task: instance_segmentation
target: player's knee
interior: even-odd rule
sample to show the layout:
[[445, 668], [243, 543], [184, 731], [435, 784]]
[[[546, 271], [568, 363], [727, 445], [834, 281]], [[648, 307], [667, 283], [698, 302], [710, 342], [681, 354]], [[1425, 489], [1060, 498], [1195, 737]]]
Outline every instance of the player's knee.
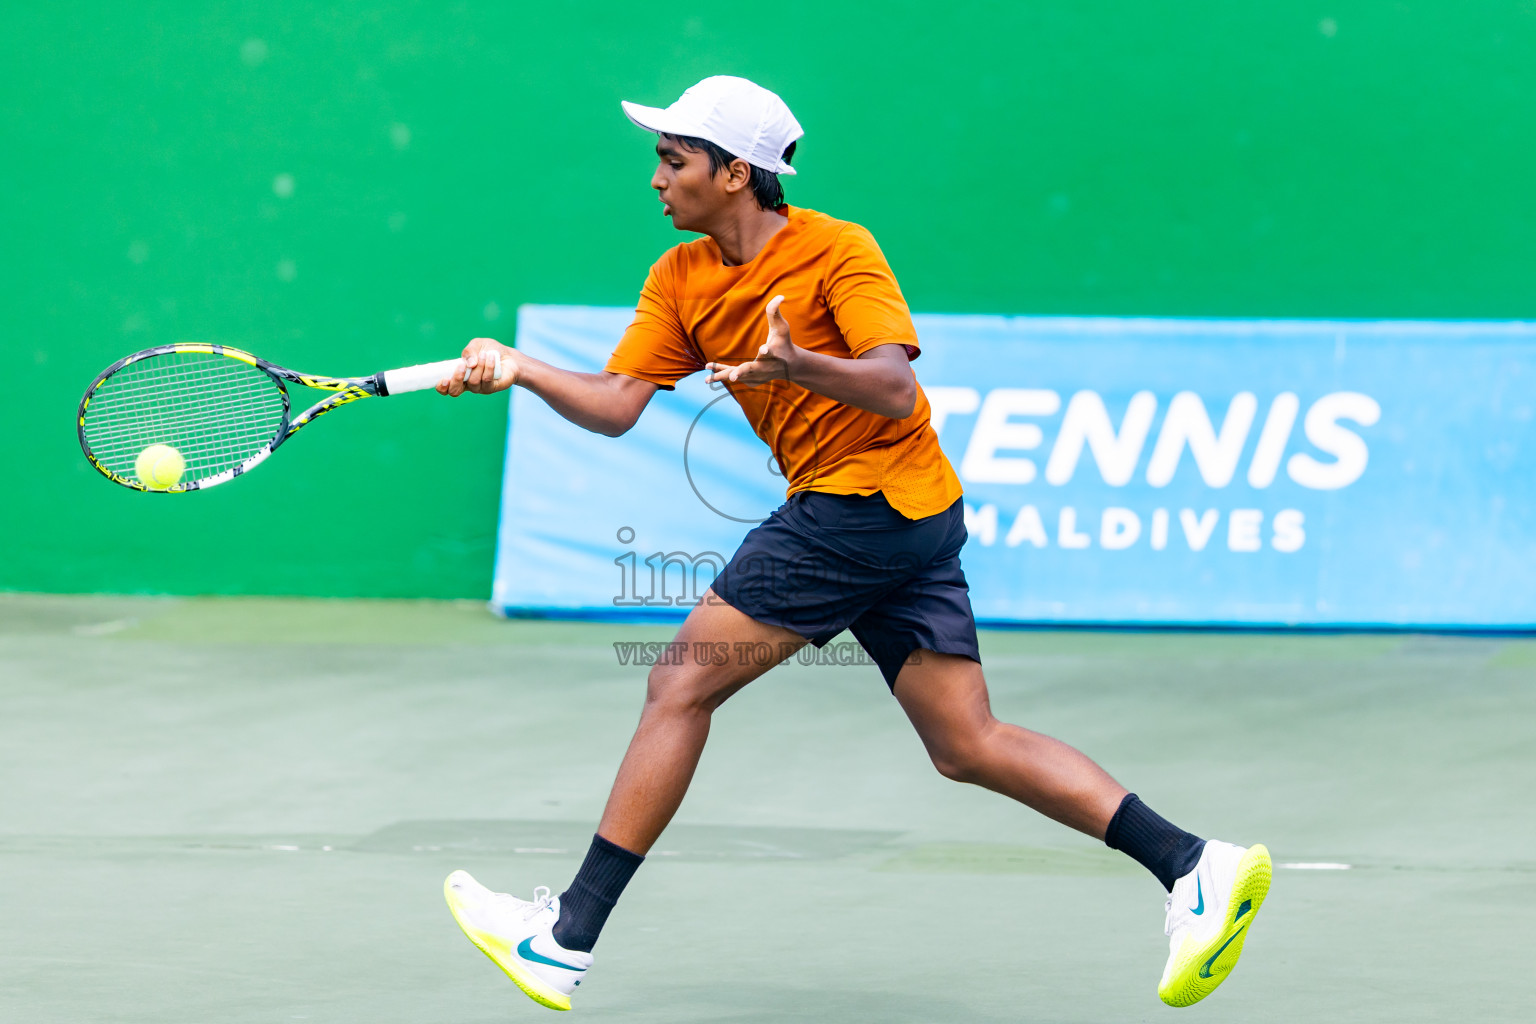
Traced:
[[985, 759], [981, 750], [974, 744], [959, 744], [947, 746], [941, 750], [930, 751], [930, 757], [937, 771], [944, 777], [953, 781], [965, 783], [977, 783], [984, 774]]
[[982, 727], [957, 732], [929, 745], [930, 758], [938, 772], [946, 778], [957, 782], [979, 784], [988, 776], [988, 767], [992, 762], [992, 744], [994, 736], [990, 721]]
[[718, 702], [714, 697], [714, 688], [708, 685], [708, 680], [692, 666], [660, 665], [652, 667], [647, 683], [646, 707], [648, 711], [689, 714], [710, 712]]

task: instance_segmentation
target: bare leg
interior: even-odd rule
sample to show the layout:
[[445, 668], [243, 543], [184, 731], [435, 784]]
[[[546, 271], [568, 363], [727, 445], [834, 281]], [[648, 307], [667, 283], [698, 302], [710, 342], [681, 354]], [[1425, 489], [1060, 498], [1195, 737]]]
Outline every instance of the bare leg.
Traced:
[[[657, 665], [651, 670], [642, 717], [615, 780], [597, 833], [622, 848], [641, 855], [649, 851], [681, 804], [707, 739], [712, 712], [731, 695], [808, 642], [790, 630], [757, 622], [719, 599], [710, 591], [688, 616], [675, 639], [687, 645], [680, 665]], [[695, 654], [695, 643], [725, 644], [726, 665], [700, 664]], [[774, 655], [767, 666], [738, 656], [738, 643], [768, 643]]]
[[923, 651], [918, 661], [904, 665], [894, 685], [895, 696], [913, 724], [938, 770], [948, 778], [975, 784], [1010, 797], [1062, 823], [1100, 840], [1127, 790], [1082, 753], [1053, 738], [1000, 721], [993, 716], [981, 666], [967, 657]]

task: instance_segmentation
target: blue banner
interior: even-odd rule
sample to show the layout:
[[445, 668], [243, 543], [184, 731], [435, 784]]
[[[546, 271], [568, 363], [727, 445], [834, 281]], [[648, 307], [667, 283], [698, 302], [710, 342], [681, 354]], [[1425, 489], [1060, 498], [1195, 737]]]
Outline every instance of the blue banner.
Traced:
[[[924, 352], [914, 366], [934, 408], [934, 427], [964, 486], [969, 540], [963, 558], [976, 616], [983, 622], [1262, 625], [1531, 629], [1536, 621], [1536, 323], [1239, 321], [922, 315], [915, 317]], [[505, 612], [680, 618], [751, 527], [783, 501], [784, 480], [730, 396], [703, 383], [701, 373], [656, 396], [633, 430], [618, 440], [580, 430], [519, 389], [512, 404], [493, 603]], [[517, 346], [533, 356], [569, 369], [599, 371], [631, 316], [629, 309], [526, 306], [519, 311]]]

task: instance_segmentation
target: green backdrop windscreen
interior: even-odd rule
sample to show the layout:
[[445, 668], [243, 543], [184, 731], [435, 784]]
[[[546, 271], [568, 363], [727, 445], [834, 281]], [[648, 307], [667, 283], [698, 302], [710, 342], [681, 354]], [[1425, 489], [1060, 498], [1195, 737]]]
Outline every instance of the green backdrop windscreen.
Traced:
[[788, 199], [869, 226], [917, 311], [1267, 317], [1522, 318], [1536, 315], [1536, 134], [1536, 5], [1448, 3], [917, 3], [795, 2], [657, 9], [631, 3], [310, 5], [271, 3], [16, 5], [0, 38], [0, 287], [6, 372], [0, 590], [485, 597], [488, 593], [507, 399], [425, 394], [355, 404], [305, 432], [250, 477], [200, 495], [146, 496], [110, 484], [87, 466], [74, 442], [74, 406], [90, 377], [125, 352], [179, 339], [231, 343], [295, 368], [344, 375], [454, 356], [472, 336], [510, 337], [520, 302], [632, 304], [651, 262], [679, 237], [649, 190], [652, 139], [620, 115], [619, 99], [664, 105], [706, 74], [744, 74], [781, 93], [805, 127]]

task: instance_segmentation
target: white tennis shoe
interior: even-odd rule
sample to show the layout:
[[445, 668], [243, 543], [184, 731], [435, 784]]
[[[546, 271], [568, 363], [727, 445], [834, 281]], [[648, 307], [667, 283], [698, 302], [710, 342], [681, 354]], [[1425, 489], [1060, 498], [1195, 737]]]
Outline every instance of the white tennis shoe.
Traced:
[[1160, 998], [1170, 1006], [1188, 1006], [1204, 998], [1225, 980], [1240, 956], [1252, 924], [1268, 892], [1273, 868], [1268, 850], [1259, 843], [1248, 849], [1209, 839], [1194, 870], [1177, 880], [1168, 898], [1165, 931], [1170, 939], [1170, 955], [1158, 989]]
[[536, 1002], [556, 1010], [570, 1010], [570, 996], [594, 961], [591, 953], [564, 949], [554, 938], [551, 931], [560, 914], [559, 897], [552, 898], [547, 887], [536, 888], [532, 902], [487, 889], [463, 870], [456, 870], [445, 880], [444, 891], [448, 907], [466, 936]]

